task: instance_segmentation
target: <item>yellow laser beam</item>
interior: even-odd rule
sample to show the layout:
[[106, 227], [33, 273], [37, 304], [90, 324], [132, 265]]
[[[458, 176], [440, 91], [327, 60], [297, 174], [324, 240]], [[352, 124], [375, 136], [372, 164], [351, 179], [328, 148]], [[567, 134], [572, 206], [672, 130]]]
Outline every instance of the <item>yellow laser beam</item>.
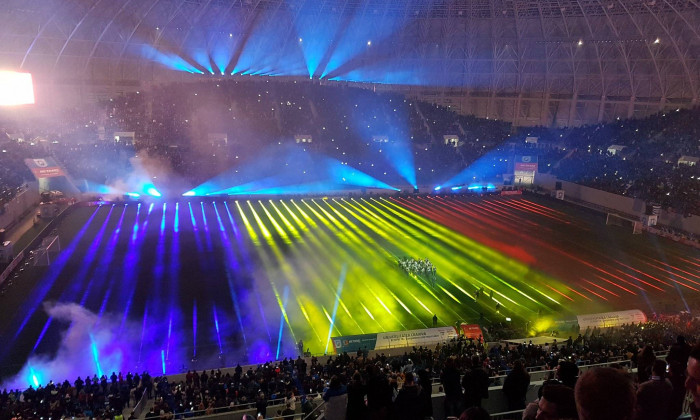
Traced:
[[285, 230], [284, 231], [277, 222], [272, 216], [263, 203], [259, 200], [258, 202], [266, 215], [268, 219], [272, 223], [275, 230], [285, 243], [290, 244], [292, 243], [291, 239], [290, 239]]
[[236, 199], [235, 204], [243, 221], [247, 231], [252, 241], [256, 246], [260, 246], [260, 241], [256, 233], [248, 219], [244, 213], [238, 201]]

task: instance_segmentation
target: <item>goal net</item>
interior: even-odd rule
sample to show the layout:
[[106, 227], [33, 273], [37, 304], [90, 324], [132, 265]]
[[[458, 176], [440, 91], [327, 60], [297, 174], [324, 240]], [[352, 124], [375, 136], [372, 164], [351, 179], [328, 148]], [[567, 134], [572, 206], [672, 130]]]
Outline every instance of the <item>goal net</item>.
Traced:
[[642, 234], [642, 222], [638, 220], [628, 217], [613, 213], [607, 213], [606, 221], [606, 225], [611, 225], [620, 226], [626, 229], [630, 229], [633, 234]]
[[40, 247], [38, 247], [34, 254], [34, 266], [48, 266], [55, 260], [59, 253], [61, 249], [60, 240], [58, 235], [53, 235], [47, 237], [43, 239]]

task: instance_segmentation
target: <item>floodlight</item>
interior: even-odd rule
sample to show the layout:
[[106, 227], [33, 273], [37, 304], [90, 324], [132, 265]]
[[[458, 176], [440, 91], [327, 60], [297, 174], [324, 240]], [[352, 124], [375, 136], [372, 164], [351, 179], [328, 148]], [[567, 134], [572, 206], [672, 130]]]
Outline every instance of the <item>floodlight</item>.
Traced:
[[34, 104], [35, 102], [32, 78], [31, 74], [27, 73], [21, 73], [10, 71], [0, 71], [0, 106], [9, 106], [29, 104]]

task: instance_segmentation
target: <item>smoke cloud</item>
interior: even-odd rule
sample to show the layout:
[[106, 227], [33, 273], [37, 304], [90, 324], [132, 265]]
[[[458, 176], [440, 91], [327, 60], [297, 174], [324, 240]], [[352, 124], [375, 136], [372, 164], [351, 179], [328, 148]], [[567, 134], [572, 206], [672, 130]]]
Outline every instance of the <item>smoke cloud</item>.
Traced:
[[146, 151], [141, 151], [138, 155], [129, 159], [131, 166], [131, 171], [109, 182], [108, 186], [118, 191], [127, 192], [134, 192], [142, 195], [147, 194], [150, 187], [154, 188], [164, 196], [169, 197], [179, 197], [182, 193], [188, 189], [188, 182], [176, 173], [167, 159], [157, 156], [153, 156]]
[[138, 344], [124, 338], [140, 337], [140, 327], [127, 325], [118, 337], [121, 322], [117, 316], [105, 314], [101, 317], [74, 303], [66, 303], [44, 302], [43, 309], [55, 321], [69, 324], [68, 328], [63, 332], [58, 349], [53, 357], [38, 355], [31, 356], [18, 375], [5, 381], [2, 386], [10, 389], [23, 388], [30, 386], [45, 385], [51, 380], [61, 382], [67, 379], [72, 382], [79, 376], [92, 375], [101, 372], [108, 376], [114, 371], [118, 372], [138, 355]]

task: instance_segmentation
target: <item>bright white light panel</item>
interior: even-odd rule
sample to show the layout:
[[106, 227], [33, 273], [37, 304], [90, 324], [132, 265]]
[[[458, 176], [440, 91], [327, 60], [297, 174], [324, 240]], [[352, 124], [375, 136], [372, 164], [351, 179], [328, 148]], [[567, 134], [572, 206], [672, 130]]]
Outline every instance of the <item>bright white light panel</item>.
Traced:
[[0, 71], [0, 106], [10, 106], [28, 104], [35, 104], [34, 92], [31, 74], [8, 71]]

